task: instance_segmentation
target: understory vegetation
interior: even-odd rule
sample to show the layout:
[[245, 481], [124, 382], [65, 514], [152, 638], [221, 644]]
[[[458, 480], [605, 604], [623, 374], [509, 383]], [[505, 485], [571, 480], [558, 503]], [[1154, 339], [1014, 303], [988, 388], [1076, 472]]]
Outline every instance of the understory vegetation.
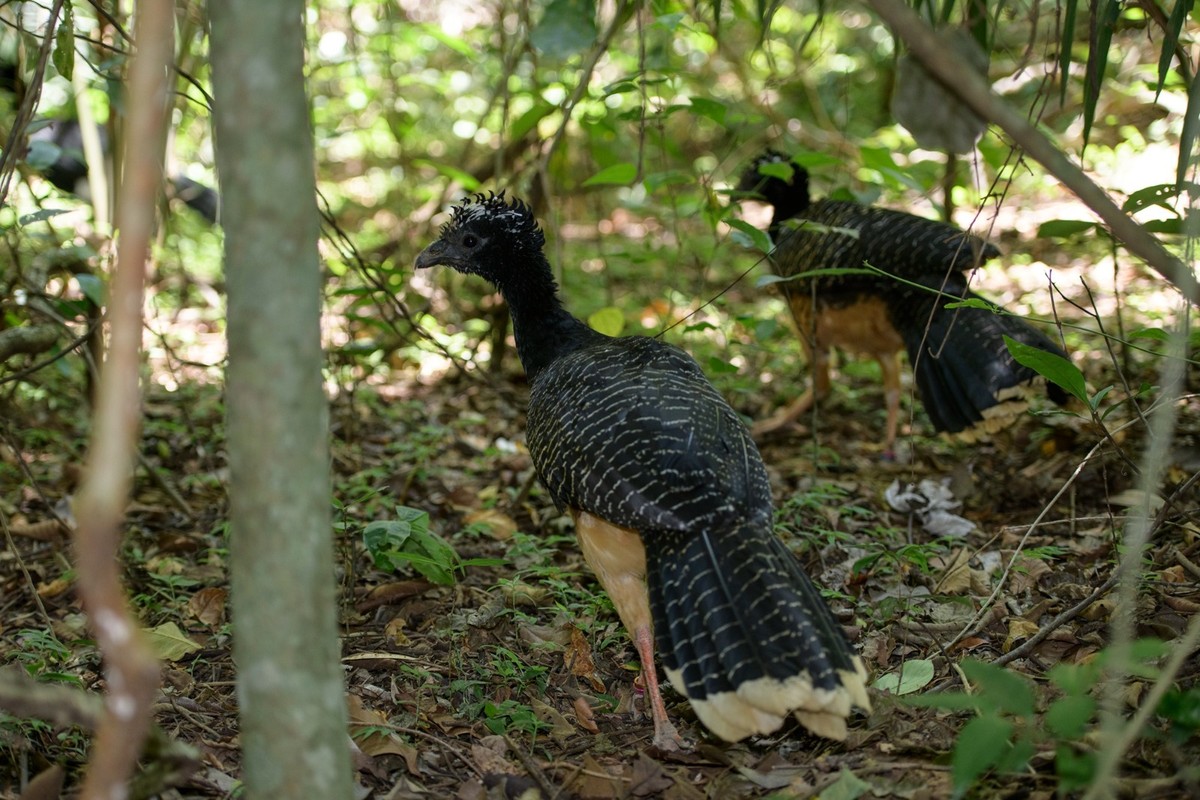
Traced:
[[[1185, 295], [994, 123], [961, 155], [950, 155], [897, 122], [896, 87], [906, 49], [872, 4], [498, 1], [476, 5], [399, 0], [311, 0], [304, 11], [322, 234], [324, 385], [329, 399], [339, 617], [356, 780], [371, 797], [716, 798], [1200, 796], [1200, 664], [1200, 333]], [[825, 742], [794, 727], [732, 746], [707, 737], [684, 700], [668, 692], [670, 716], [697, 748], [677, 755], [646, 751], [652, 733], [635, 650], [579, 553], [570, 523], [537, 481], [524, 442], [526, 386], [502, 300], [480, 281], [447, 270], [415, 272], [413, 262], [463, 196], [496, 191], [527, 200], [542, 223], [566, 307], [604, 333], [656, 335], [687, 350], [747, 423], [768, 417], [809, 385], [805, 354], [766, 260], [768, 208], [733, 191], [742, 168], [769, 146], [808, 168], [814, 193], [949, 220], [995, 243], [1003, 253], [970, 276], [973, 290], [1035, 324], [1070, 353], [1072, 404], [1037, 403], [1012, 425], [974, 441], [935, 434], [906, 368], [895, 457], [883, 454], [884, 402], [878, 363], [838, 352], [832, 393], [793, 426], [759, 441], [776, 500], [776, 529], [819, 585], [869, 669], [874, 711], [852, 719], [847, 742]], [[104, 685], [99, 652], [74, 589], [72, 503], [82, 478], [115, 244], [109, 207], [53, 186], [46, 173], [66, 148], [35, 136], [51, 120], [93, 116], [109, 142], [121, 142], [121, 82], [131, 45], [119, 3], [76, 4], [47, 38], [44, 3], [0, 3], [0, 64], [14, 64], [18, 81], [0, 88], [0, 135], [20, 128], [27, 145], [6, 144], [0, 179], [0, 336], [0, 368], [0, 798], [16, 800], [39, 776], [77, 790]], [[242, 773], [231, 622], [224, 377], [226, 324], [221, 230], [176, 197], [163, 201], [144, 306], [141, 430], [120, 560], [130, 603], [164, 665], [153, 736], [132, 797], [238, 797]], [[924, 20], [983, 39], [991, 87], [1189, 269], [1195, 262], [1198, 19], [1190, 2], [944, 2], [914, 2]], [[179, 0], [169, 172], [216, 188], [206, 3]], [[970, 532], [945, 536], [887, 498], [908, 485], [946, 490]], [[17, 113], [45, 67], [33, 121]]]

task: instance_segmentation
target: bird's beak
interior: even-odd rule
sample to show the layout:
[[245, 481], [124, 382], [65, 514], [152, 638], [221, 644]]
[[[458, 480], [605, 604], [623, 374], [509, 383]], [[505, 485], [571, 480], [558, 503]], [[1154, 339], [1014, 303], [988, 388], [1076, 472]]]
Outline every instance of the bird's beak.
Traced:
[[416, 269], [422, 269], [440, 265], [445, 265], [450, 262], [445, 258], [447, 246], [444, 241], [438, 240], [431, 244], [418, 255], [415, 262]]

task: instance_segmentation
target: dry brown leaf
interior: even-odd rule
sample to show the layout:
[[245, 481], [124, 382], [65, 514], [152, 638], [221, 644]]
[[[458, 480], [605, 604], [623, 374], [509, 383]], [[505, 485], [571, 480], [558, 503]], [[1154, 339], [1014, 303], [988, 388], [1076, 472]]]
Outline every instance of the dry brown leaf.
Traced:
[[410, 641], [403, 629], [407, 626], [407, 618], [399, 615], [390, 620], [384, 627], [384, 633], [392, 643], [400, 647], [410, 645]]
[[589, 643], [580, 630], [574, 626], [570, 626], [570, 643], [564, 654], [564, 662], [572, 674], [586, 681], [595, 692], [602, 693], [606, 691], [605, 685], [596, 673], [596, 669]]
[[583, 768], [572, 786], [564, 788], [573, 789], [576, 795], [583, 800], [613, 800], [624, 796], [621, 777], [613, 774], [598, 762], [589, 754], [585, 754], [583, 760]]
[[223, 622], [228, 594], [226, 589], [219, 587], [207, 587], [199, 590], [191, 596], [186, 607], [187, 612], [192, 618], [196, 619], [210, 628], [216, 628]]
[[665, 773], [662, 764], [649, 758], [645, 753], [640, 753], [638, 760], [634, 765], [630, 782], [629, 793], [635, 797], [656, 797], [671, 786], [675, 781]]
[[590, 733], [597, 734], [600, 732], [598, 727], [595, 721], [594, 712], [591, 706], [585, 698], [581, 696], [575, 699], [573, 705], [575, 710], [577, 722], [579, 726]]
[[946, 567], [934, 590], [934, 594], [943, 594], [954, 595], [965, 594], [971, 587], [971, 578], [969, 566], [970, 552], [965, 548], [960, 548], [952, 554], [946, 561]]
[[382, 728], [390, 725], [387, 715], [382, 712], [367, 707], [359, 696], [351, 694], [347, 699], [350, 732], [361, 751], [369, 756], [392, 754], [400, 756], [405, 762], [406, 768], [411, 775], [419, 775], [418, 752], [414, 746], [401, 740], [394, 732], [377, 730], [365, 735], [355, 735], [365, 728]]
[[554, 707], [535, 696], [530, 698], [530, 707], [539, 720], [550, 725], [551, 729], [550, 733], [551, 737], [560, 742], [573, 736], [576, 732], [576, 728], [560, 713]]
[[60, 577], [47, 583], [41, 583], [37, 585], [37, 595], [43, 599], [52, 599], [57, 597], [68, 591], [72, 586], [72, 582], [65, 578]]
[[1007, 653], [1016, 645], [1026, 640], [1038, 632], [1039, 628], [1037, 624], [1022, 617], [1011, 617], [1008, 621], [1008, 631], [1003, 648], [1003, 652]]
[[494, 540], [501, 541], [509, 540], [517, 531], [519, 526], [510, 516], [496, 509], [481, 509], [465, 515], [464, 522], [469, 525], [474, 524], [482, 524]]

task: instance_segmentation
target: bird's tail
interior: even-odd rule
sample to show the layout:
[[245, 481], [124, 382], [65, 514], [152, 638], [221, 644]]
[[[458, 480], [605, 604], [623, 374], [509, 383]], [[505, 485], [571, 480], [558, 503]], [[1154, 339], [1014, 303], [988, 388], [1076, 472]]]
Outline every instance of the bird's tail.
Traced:
[[220, 200], [216, 191], [183, 175], [175, 175], [170, 180], [173, 193], [187, 205], [206, 219], [210, 224], [214, 224], [218, 221]]
[[729, 742], [777, 730], [791, 713], [812, 732], [841, 741], [847, 735], [846, 721], [854, 705], [869, 710], [865, 670], [829, 609], [793, 555], [764, 523], [746, 523], [733, 529], [696, 534], [664, 533], [645, 537], [649, 590], [656, 642], [666, 672], [674, 687], [687, 697], [703, 725]]
[[[993, 432], [1011, 423], [1013, 417], [1025, 411], [1030, 396], [1041, 391], [1060, 405], [1066, 402], [1067, 394], [1055, 384], [1048, 384], [1034, 371], [1016, 362], [1004, 342], [1005, 335], [1030, 346], [1065, 357], [1065, 352], [1047, 337], [1020, 318], [1006, 314], [996, 306], [947, 308], [945, 299], [931, 297], [928, 302], [892, 316], [903, 336], [922, 402], [934, 426], [940, 431], [956, 433], [976, 430]], [[967, 299], [982, 300], [976, 295], [968, 292]]]

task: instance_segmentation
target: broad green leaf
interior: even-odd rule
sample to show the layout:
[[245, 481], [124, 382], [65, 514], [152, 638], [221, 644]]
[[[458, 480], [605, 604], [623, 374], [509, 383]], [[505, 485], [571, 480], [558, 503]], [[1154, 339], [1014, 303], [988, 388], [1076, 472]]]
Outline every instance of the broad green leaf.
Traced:
[[950, 710], [978, 710], [982, 707], [978, 697], [964, 692], [939, 692], [904, 698], [904, 702], [909, 705]]
[[836, 780], [820, 792], [820, 800], [854, 800], [871, 794], [873, 788], [871, 784], [863, 780], [850, 770], [843, 768]]
[[1059, 781], [1059, 791], [1065, 795], [1069, 795], [1075, 791], [1091, 785], [1095, 775], [1096, 765], [1096, 754], [1090, 751], [1078, 752], [1069, 744], [1061, 743], [1056, 748], [1055, 768]]
[[66, 0], [62, 10], [62, 17], [58, 28], [55, 33], [55, 46], [53, 51], [52, 58], [55, 68], [63, 78], [70, 81], [73, 74], [75, 57], [74, 40], [74, 20], [71, 0]]
[[888, 692], [895, 695], [905, 695], [921, 689], [930, 683], [934, 676], [934, 666], [931, 660], [925, 659], [915, 659], [904, 662], [897, 671], [883, 675], [873, 685], [875, 689]]
[[594, 0], [552, 0], [546, 7], [541, 19], [530, 34], [530, 41], [537, 50], [548, 57], [564, 59], [581, 53], [596, 40], [597, 32], [595, 19], [596, 11]]
[[464, 191], [469, 193], [477, 191], [480, 187], [479, 181], [469, 173], [452, 165], [425, 159], [416, 159], [413, 164], [431, 167], [443, 175], [461, 184]]
[[1036, 234], [1040, 237], [1047, 237], [1066, 238], [1082, 232], [1096, 228], [1097, 223], [1084, 220], [1051, 220], [1040, 225]]
[[737, 373], [737, 367], [729, 362], [715, 356], [711, 356], [708, 360], [707, 364], [710, 371], [714, 373], [723, 374]]
[[809, 170], [816, 168], [831, 166], [839, 166], [843, 164], [842, 160], [837, 157], [824, 152], [804, 151], [792, 154], [791, 161], [797, 165]]
[[1080, 695], [1067, 695], [1058, 699], [1048, 708], [1044, 717], [1045, 724], [1050, 732], [1058, 739], [1078, 739], [1082, 736], [1088, 723], [1092, 718], [1096, 710], [1096, 700], [1085, 694]]
[[512, 122], [509, 137], [512, 141], [518, 140], [531, 130], [543, 119], [555, 110], [555, 106], [543, 100], [539, 100], [532, 107]]
[[718, 101], [702, 97], [690, 97], [689, 101], [694, 112], [697, 114], [708, 118], [720, 125], [725, 125], [727, 110], [728, 110], [726, 105]]
[[976, 694], [982, 703], [1004, 712], [1023, 717], [1032, 717], [1034, 710], [1034, 695], [1031, 685], [1027, 679], [1006, 669], [973, 659], [965, 659], [961, 664], [962, 671], [978, 687]]
[[730, 237], [740, 245], [757, 250], [765, 254], [769, 254], [774, 246], [769, 234], [745, 221], [738, 219], [729, 219], [728, 223], [733, 230]]
[[200, 645], [191, 640], [174, 622], [168, 622], [155, 628], [144, 630], [149, 644], [155, 655], [160, 659], [173, 662], [202, 649]]
[[63, 154], [62, 148], [48, 140], [39, 139], [29, 143], [24, 159], [27, 164], [36, 171], [42, 171], [54, 164]]
[[1010, 747], [1009, 739], [1013, 731], [1013, 723], [992, 714], [984, 714], [967, 723], [959, 733], [953, 753], [951, 770], [955, 797], [961, 797], [977, 777], [998, 763]]
[[795, 167], [792, 163], [785, 161], [775, 161], [760, 165], [759, 172], [764, 175], [778, 178], [790, 182], [795, 174]]
[[637, 175], [637, 166], [630, 162], [621, 162], [605, 168], [583, 182], [582, 186], [611, 185], [628, 185], [633, 182]]
[[52, 218], [61, 214], [67, 213], [68, 209], [58, 209], [51, 208], [40, 210], [23, 216], [18, 219], [18, 226], [22, 227]]
[[1059, 67], [1060, 101], [1065, 103], [1067, 86], [1069, 81], [1076, 19], [1078, 0], [1064, 0], [1062, 35], [1059, 45]]
[[1152, 206], [1159, 206], [1175, 213], [1168, 201], [1180, 194], [1181, 188], [1174, 184], [1160, 184], [1143, 188], [1130, 194], [1122, 205], [1122, 211], [1132, 214]]
[[606, 306], [589, 315], [587, 322], [590, 327], [603, 334], [615, 337], [620, 335], [625, 326], [625, 315], [620, 309], [613, 306]]
[[1115, 0], [1098, 0], [1092, 7], [1093, 15], [1089, 45], [1089, 54], [1085, 72], [1083, 129], [1083, 145], [1086, 149], [1095, 116], [1096, 108], [1104, 80], [1113, 31], [1120, 14], [1121, 4]]
[[1188, 101], [1178, 146], [1177, 183], [1180, 187], [1184, 186], [1187, 174], [1192, 163], [1193, 150], [1197, 139], [1200, 134], [1200, 82], [1193, 77], [1188, 94]]
[[93, 304], [98, 307], [103, 307], [105, 303], [105, 287], [104, 283], [97, 275], [81, 273], [74, 276], [82, 294]]
[[1194, 5], [1193, 0], [1174, 0], [1174, 5], [1163, 34], [1158, 68], [1158, 83], [1156, 89], [1155, 102], [1162, 90], [1171, 64], [1175, 56], [1180, 32]]
[[1159, 234], [1180, 235], [1183, 233], [1183, 220], [1178, 218], [1149, 220], [1141, 225], [1146, 231]]
[[1063, 388], [1067, 392], [1084, 402], [1088, 403], [1086, 382], [1080, 370], [1070, 361], [1056, 354], [1025, 344], [1005, 335], [1004, 340], [1009, 351], [1018, 363], [1029, 368]]

